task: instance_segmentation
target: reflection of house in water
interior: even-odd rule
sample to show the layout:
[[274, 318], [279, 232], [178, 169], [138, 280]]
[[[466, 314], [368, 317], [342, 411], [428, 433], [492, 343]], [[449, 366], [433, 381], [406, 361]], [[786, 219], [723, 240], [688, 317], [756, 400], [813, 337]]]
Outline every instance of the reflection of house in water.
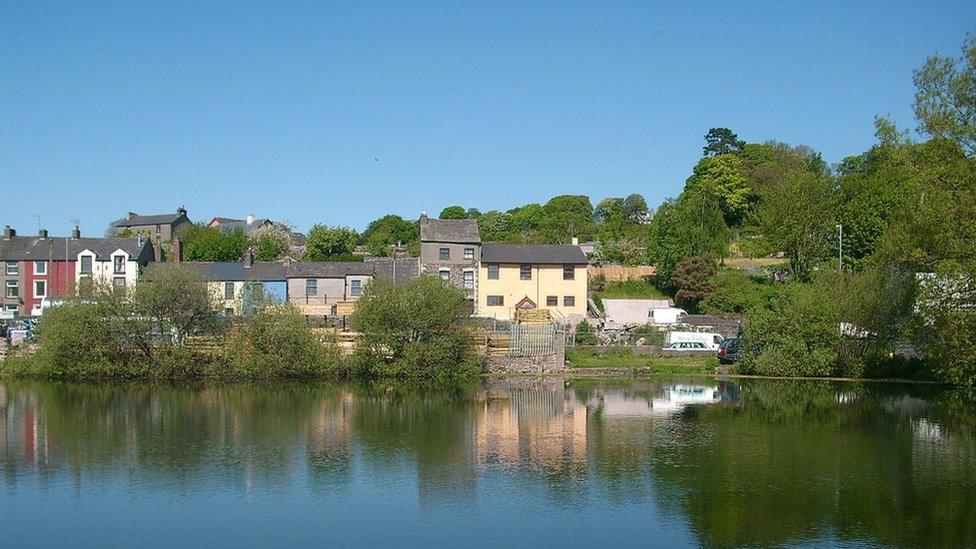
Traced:
[[315, 415], [308, 434], [307, 450], [310, 470], [314, 473], [328, 475], [334, 474], [347, 478], [352, 457], [352, 422], [355, 406], [355, 397], [349, 392], [343, 391], [340, 395], [324, 399], [321, 403], [321, 412]]
[[489, 381], [477, 414], [476, 425], [476, 449], [478, 463], [498, 463], [509, 467], [526, 463], [550, 469], [559, 469], [568, 464], [585, 464], [587, 457], [587, 411], [585, 405], [577, 400], [574, 393], [566, 390], [562, 379], [518, 379]]

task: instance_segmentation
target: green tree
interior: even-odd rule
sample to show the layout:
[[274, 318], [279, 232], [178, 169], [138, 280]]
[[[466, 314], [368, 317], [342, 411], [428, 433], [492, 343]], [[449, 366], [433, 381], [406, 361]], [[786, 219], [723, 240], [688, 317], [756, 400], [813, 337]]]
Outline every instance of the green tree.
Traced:
[[261, 261], [275, 261], [285, 256], [291, 247], [291, 243], [289, 231], [281, 227], [276, 226], [263, 231], [258, 236], [253, 239], [257, 259]]
[[463, 208], [463, 207], [456, 205], [446, 207], [442, 210], [439, 216], [440, 219], [464, 219], [468, 218], [468, 211]]
[[679, 262], [687, 257], [705, 255], [721, 259], [727, 255], [729, 231], [724, 222], [718, 199], [713, 195], [698, 189], [692, 189], [681, 194], [677, 200], [670, 200], [662, 204], [648, 228], [647, 250], [648, 260], [655, 266], [657, 285], [669, 289], [672, 272]]
[[836, 232], [836, 198], [833, 181], [830, 177], [809, 172], [798, 172], [777, 182], [765, 193], [758, 213], [761, 231], [775, 249], [782, 251], [789, 257], [791, 273], [801, 281], [808, 281], [815, 267], [829, 256], [831, 239]]
[[934, 137], [952, 140], [971, 156], [976, 154], [976, 38], [967, 35], [962, 47], [962, 56], [958, 59], [934, 56], [929, 58], [922, 67], [914, 72], [914, 81], [916, 88], [914, 107], [920, 130]]
[[183, 259], [189, 261], [215, 261], [220, 262], [240, 260], [252, 242], [242, 229], [227, 233], [222, 232], [218, 229], [199, 224], [187, 224], [179, 229], [179, 237], [183, 244]]
[[478, 368], [470, 349], [469, 337], [464, 327], [469, 313], [463, 293], [457, 288], [437, 277], [423, 276], [401, 284], [395, 284], [388, 279], [376, 278], [367, 284], [352, 319], [353, 326], [363, 334], [354, 360], [358, 374], [368, 377], [388, 376], [442, 381], [478, 375]]
[[726, 154], [733, 154], [741, 152], [746, 143], [738, 139], [737, 135], [729, 129], [724, 127], [710, 128], [705, 137], [706, 144], [703, 148], [703, 156], [716, 156]]
[[578, 323], [575, 332], [575, 345], [597, 345], [599, 342], [598, 338], [594, 329], [589, 323], [584, 320]]
[[552, 198], [542, 208], [542, 217], [540, 225], [540, 237], [543, 243], [569, 243], [573, 237], [578, 237], [584, 240], [593, 234], [593, 208], [588, 197], [580, 195], [563, 195]]
[[694, 168], [692, 176], [686, 181], [685, 189], [701, 189], [718, 197], [726, 224], [730, 226], [738, 226], [746, 215], [749, 204], [749, 189], [741, 172], [742, 160], [735, 155], [723, 154], [717, 156], [702, 158]]
[[506, 241], [511, 238], [511, 215], [507, 213], [495, 210], [491, 210], [483, 213], [477, 218], [479, 230], [483, 241], [488, 242], [495, 242]]
[[[125, 325], [129, 327], [131, 341], [150, 358], [159, 346], [164, 349], [174, 343], [180, 343], [186, 335], [214, 328], [216, 303], [208, 288], [207, 283], [196, 271], [179, 264], [161, 264], [153, 268], [151, 275], [141, 279], [126, 306], [118, 307], [124, 314], [131, 308], [131, 314]], [[107, 301], [104, 295], [100, 300]]]
[[305, 317], [288, 305], [272, 309], [265, 309], [258, 311], [235, 329], [224, 347], [227, 359], [227, 376], [251, 378], [275, 378], [302, 379], [338, 375], [340, 360], [338, 346], [333, 342], [321, 342], [311, 330]]
[[378, 256], [389, 256], [391, 252], [391, 247], [398, 244], [408, 246], [415, 244], [419, 241], [419, 229], [417, 223], [408, 221], [395, 214], [389, 214], [371, 222], [361, 237], [361, 242], [365, 244], [371, 255]]
[[327, 261], [332, 259], [351, 255], [355, 248], [358, 236], [354, 230], [346, 227], [331, 227], [317, 223], [308, 233], [306, 245], [305, 259], [311, 261]]

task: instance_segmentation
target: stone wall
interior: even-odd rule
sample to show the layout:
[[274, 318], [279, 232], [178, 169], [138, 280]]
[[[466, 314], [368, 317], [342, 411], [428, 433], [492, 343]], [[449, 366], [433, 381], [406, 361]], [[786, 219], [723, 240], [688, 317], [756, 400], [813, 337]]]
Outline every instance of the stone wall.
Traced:
[[555, 353], [551, 355], [522, 357], [489, 356], [486, 361], [485, 371], [490, 374], [535, 373], [561, 372], [568, 369], [565, 363], [565, 342], [562, 334], [558, 333], [556, 337]]

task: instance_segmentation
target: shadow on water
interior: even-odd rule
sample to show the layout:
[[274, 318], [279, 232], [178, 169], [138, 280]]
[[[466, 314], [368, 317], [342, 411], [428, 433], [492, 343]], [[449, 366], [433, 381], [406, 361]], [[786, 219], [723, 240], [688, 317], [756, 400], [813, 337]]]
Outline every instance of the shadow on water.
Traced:
[[[677, 531], [672, 542], [718, 546], [823, 542], [956, 547], [976, 545], [976, 405], [971, 394], [932, 386], [760, 380], [651, 380], [618, 382], [523, 377], [487, 380], [474, 386], [434, 389], [403, 385], [312, 384], [172, 386], [7, 382], [0, 387], [0, 507], [24, 497], [98, 504], [97, 492], [110, 489], [160, 495], [177, 502], [193, 500], [202, 492], [247, 499], [255, 493], [270, 494], [287, 506], [338, 498], [351, 514], [386, 510], [403, 515], [404, 526], [416, 526], [414, 543], [424, 540], [424, 527], [476, 531], [491, 523], [491, 531], [518, 537], [546, 524], [572, 543], [602, 540], [592, 527], [632, 515], [634, 532]], [[535, 509], [500, 524], [497, 504], [507, 500]], [[432, 520], [443, 513], [457, 518], [447, 527]], [[212, 526], [221, 535], [219, 519]]]

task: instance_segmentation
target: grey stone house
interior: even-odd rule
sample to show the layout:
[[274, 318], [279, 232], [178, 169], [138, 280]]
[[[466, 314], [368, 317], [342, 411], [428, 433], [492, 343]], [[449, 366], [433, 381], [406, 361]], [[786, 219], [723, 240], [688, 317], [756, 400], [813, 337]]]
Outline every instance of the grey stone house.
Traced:
[[420, 264], [422, 273], [441, 277], [463, 290], [472, 308], [478, 301], [478, 268], [481, 251], [481, 240], [476, 219], [453, 220], [431, 219], [424, 212], [419, 219], [420, 239]]
[[155, 242], [167, 242], [171, 241], [179, 227], [190, 222], [185, 208], [179, 207], [175, 213], [165, 214], [141, 215], [131, 211], [123, 218], [112, 223], [111, 230], [116, 236], [129, 233], [136, 236], [147, 236]]

